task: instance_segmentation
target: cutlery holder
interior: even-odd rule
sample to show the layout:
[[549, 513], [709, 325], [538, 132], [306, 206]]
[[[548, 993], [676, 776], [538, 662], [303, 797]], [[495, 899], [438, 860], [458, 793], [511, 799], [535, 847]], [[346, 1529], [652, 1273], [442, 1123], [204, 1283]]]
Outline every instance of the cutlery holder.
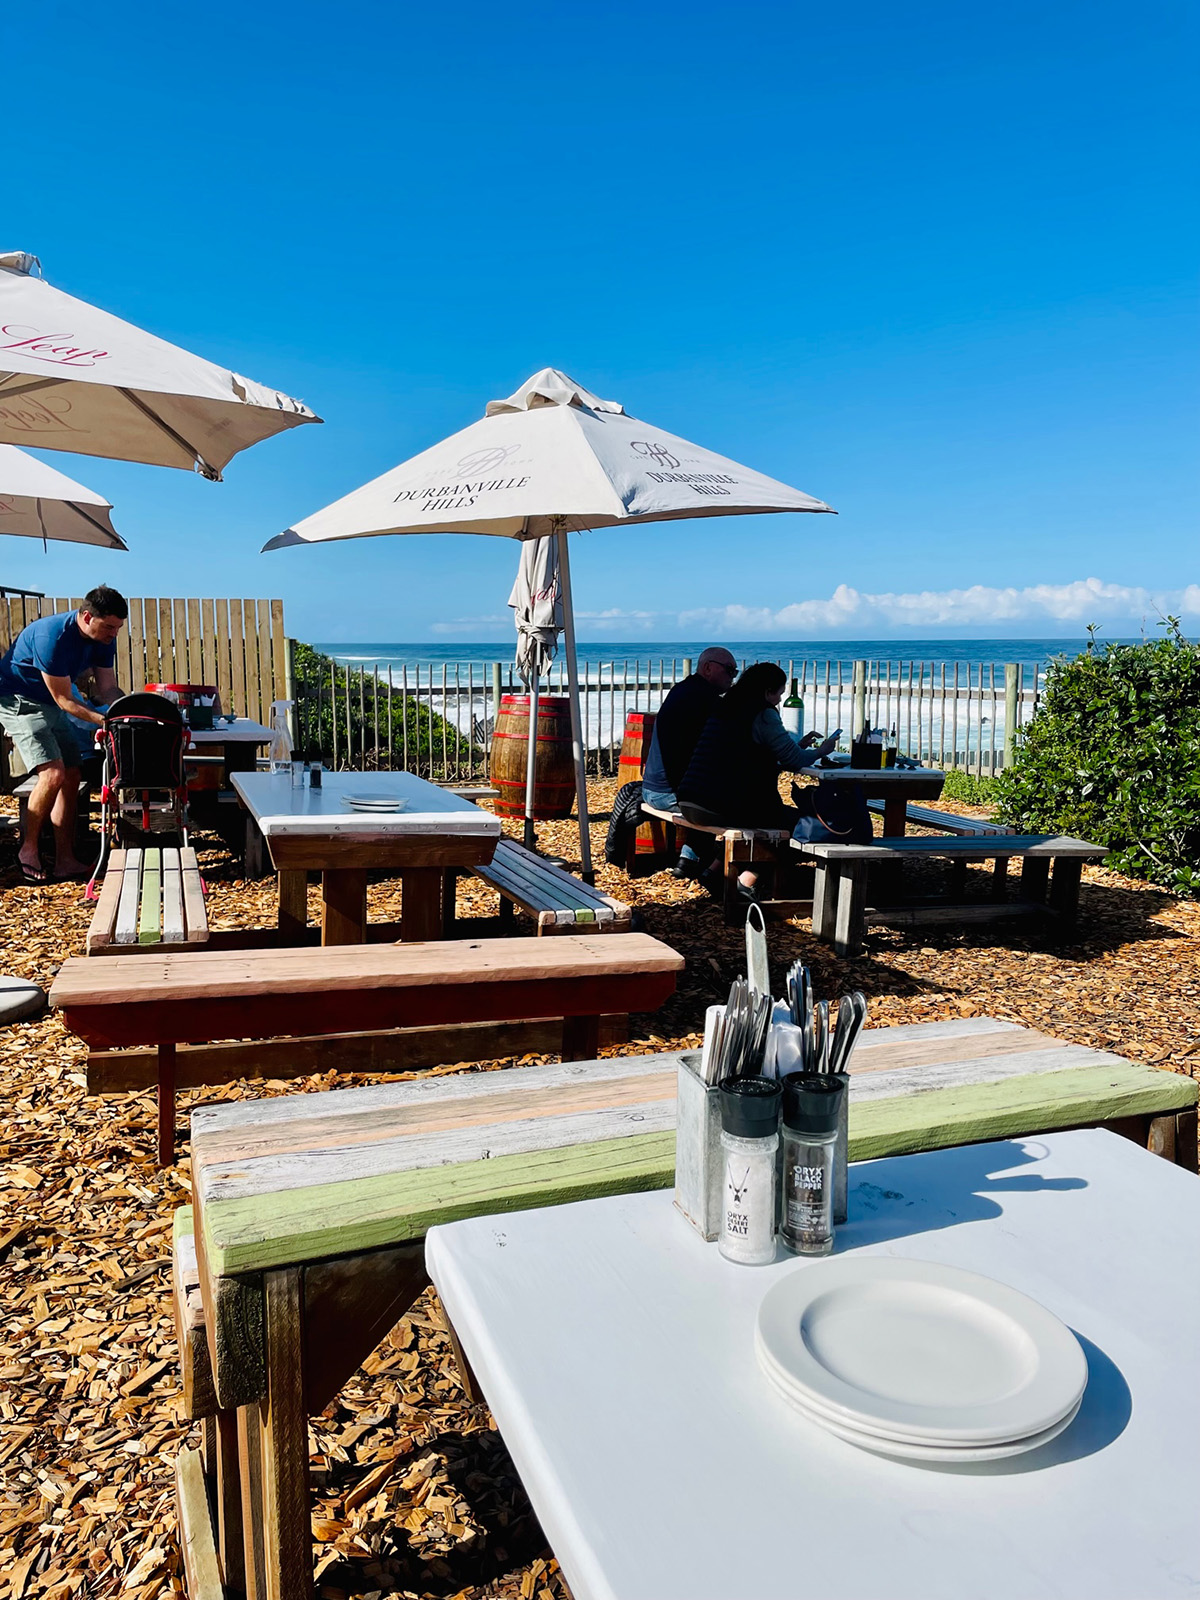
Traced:
[[723, 1167], [719, 1091], [717, 1084], [707, 1086], [700, 1074], [701, 1052], [688, 1052], [681, 1056], [677, 1076], [676, 1162], [674, 1205], [706, 1241], [716, 1241], [720, 1230]]

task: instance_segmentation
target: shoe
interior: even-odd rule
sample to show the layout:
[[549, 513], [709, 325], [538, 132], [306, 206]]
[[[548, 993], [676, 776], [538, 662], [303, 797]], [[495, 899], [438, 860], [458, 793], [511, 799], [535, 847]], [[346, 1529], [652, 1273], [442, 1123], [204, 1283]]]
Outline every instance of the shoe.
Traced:
[[44, 886], [51, 881], [49, 876], [41, 867], [35, 868], [31, 867], [22, 861], [18, 861], [18, 866], [24, 883], [33, 886]]
[[671, 875], [678, 880], [688, 880], [700, 878], [702, 869], [699, 861], [693, 858], [685, 858], [681, 857], [674, 866], [669, 869]]
[[747, 886], [738, 881], [735, 884], [736, 894], [739, 901], [747, 906], [755, 905], [762, 906], [757, 891], [757, 885]]

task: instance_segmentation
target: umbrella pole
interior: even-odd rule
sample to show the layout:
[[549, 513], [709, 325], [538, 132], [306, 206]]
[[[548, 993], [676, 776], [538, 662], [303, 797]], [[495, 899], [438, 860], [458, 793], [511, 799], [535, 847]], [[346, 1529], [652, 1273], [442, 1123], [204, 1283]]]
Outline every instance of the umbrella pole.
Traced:
[[576, 644], [568, 551], [568, 536], [565, 527], [560, 527], [557, 533], [565, 644], [567, 656], [569, 696], [582, 876], [589, 883], [594, 882], [591, 851], [582, 730], [581, 725]]
[[523, 842], [528, 849], [535, 849], [537, 844], [534, 817], [534, 800], [536, 757], [536, 747], [540, 678], [536, 669], [532, 677], [530, 688], [527, 742], [527, 758], [525, 808]]

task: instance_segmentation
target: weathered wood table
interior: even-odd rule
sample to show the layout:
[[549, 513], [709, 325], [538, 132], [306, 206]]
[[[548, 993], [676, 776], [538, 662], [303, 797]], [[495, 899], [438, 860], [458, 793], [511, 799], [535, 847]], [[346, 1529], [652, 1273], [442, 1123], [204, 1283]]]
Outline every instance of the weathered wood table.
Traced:
[[206, 754], [221, 753], [227, 774], [254, 770], [258, 748], [272, 743], [274, 735], [270, 728], [249, 718], [235, 717], [230, 723], [220, 722], [210, 729], [188, 729], [191, 743], [197, 751]]
[[[229, 1585], [271, 1600], [309, 1600], [312, 1576], [306, 1418], [323, 1407], [405, 1311], [427, 1282], [421, 1241], [434, 1224], [672, 1185], [674, 1177], [675, 1090], [679, 1056], [670, 1053], [438, 1078], [363, 1089], [244, 1102], [197, 1111], [192, 1116], [197, 1291], [181, 1330], [186, 1394], [212, 1397], [191, 1414], [204, 1417], [219, 1403], [208, 1448], [216, 1529], [199, 1519], [186, 1532], [189, 1549], [207, 1548]], [[1196, 1082], [1000, 1021], [979, 1018], [867, 1031], [853, 1059], [849, 1154], [863, 1158], [1101, 1122], [1194, 1166]], [[211, 1371], [198, 1376], [185, 1363], [206, 1357]]]
[[[402, 879], [401, 937], [406, 940], [439, 939], [443, 933], [442, 899], [445, 870], [490, 863], [502, 830], [498, 818], [451, 793], [408, 772], [325, 772], [321, 788], [293, 787], [289, 773], [235, 773], [231, 782], [257, 822], [279, 877], [279, 928], [285, 934], [302, 935], [307, 920], [306, 875], [311, 869], [322, 872], [322, 943], [331, 944], [363, 943], [366, 938], [366, 891], [368, 870], [397, 872]], [[348, 796], [398, 796], [402, 808], [394, 812], [357, 811], [348, 806]]]
[[1200, 1279], [1192, 1269], [1200, 1223], [1200, 1181], [1108, 1133], [1092, 1129], [887, 1159], [850, 1167], [848, 1224], [838, 1230], [835, 1255], [942, 1263], [982, 1274], [1031, 1295], [1075, 1330], [1089, 1364], [1080, 1414], [1058, 1438], [1014, 1460], [959, 1466], [890, 1460], [841, 1441], [781, 1400], [755, 1361], [755, 1326], [762, 1297], [785, 1276], [823, 1270], [779, 1251], [775, 1264], [749, 1269], [728, 1262], [682, 1223], [665, 1194], [634, 1194], [512, 1216], [465, 1220], [430, 1231], [427, 1266], [576, 1600], [963, 1600], [1164, 1600], [1200, 1589], [1200, 1527], [1191, 1490], [1200, 1475], [1200, 1403], [1191, 1362], [1200, 1329]]
[[941, 794], [945, 779], [944, 771], [931, 768], [899, 768], [874, 769], [835, 764], [829, 768], [817, 766], [806, 769], [805, 775], [816, 777], [819, 782], [855, 783], [865, 799], [880, 799], [884, 800], [883, 837], [902, 837], [906, 832], [907, 805], [910, 800], [937, 799]]

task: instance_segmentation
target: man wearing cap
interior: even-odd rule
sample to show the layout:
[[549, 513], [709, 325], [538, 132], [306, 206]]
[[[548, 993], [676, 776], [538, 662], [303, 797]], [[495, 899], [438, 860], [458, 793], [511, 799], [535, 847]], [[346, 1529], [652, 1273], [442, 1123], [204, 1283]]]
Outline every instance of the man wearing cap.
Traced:
[[73, 681], [91, 668], [97, 698], [105, 705], [119, 694], [114, 668], [116, 639], [129, 611], [125, 600], [115, 589], [102, 585], [91, 590], [77, 610], [50, 615], [25, 626], [0, 662], [0, 726], [10, 735], [27, 769], [38, 777], [27, 803], [26, 824], [18, 859], [26, 883], [40, 884], [48, 881], [39, 856], [39, 838], [47, 818], [52, 822], [55, 841], [55, 880], [79, 876], [90, 869], [75, 856], [75, 821], [81, 761], [87, 757], [71, 719], [101, 727], [104, 715], [73, 697]]
[[[702, 732], [719, 699], [732, 685], [739, 669], [732, 654], [725, 647], [708, 647], [699, 655], [696, 671], [672, 688], [658, 712], [643, 774], [642, 793], [644, 801], [657, 809], [677, 810], [676, 790], [685, 773]], [[672, 870], [676, 877], [698, 877], [703, 865], [690, 840], [683, 845], [677, 865]]]

